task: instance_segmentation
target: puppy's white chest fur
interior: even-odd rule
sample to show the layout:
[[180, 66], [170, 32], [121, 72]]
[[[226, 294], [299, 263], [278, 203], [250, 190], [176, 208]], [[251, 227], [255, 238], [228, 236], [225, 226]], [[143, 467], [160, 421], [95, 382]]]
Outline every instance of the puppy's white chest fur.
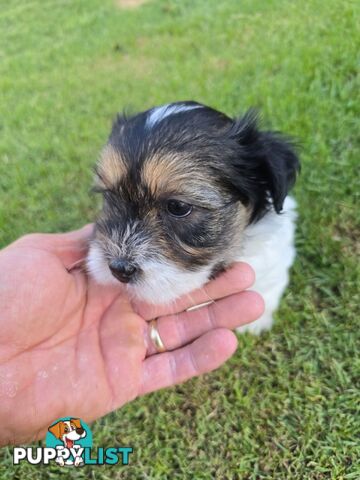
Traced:
[[259, 319], [248, 325], [238, 328], [240, 332], [248, 331], [255, 334], [271, 328], [273, 321], [273, 313], [277, 309], [282, 295], [289, 281], [289, 270], [295, 258], [295, 253], [294, 239], [296, 215], [296, 202], [292, 197], [286, 197], [284, 204], [283, 211], [280, 215], [271, 210], [261, 220], [245, 229], [242, 239], [242, 248], [237, 260], [249, 263], [256, 272], [256, 280], [252, 289], [261, 294], [265, 301], [265, 312]]

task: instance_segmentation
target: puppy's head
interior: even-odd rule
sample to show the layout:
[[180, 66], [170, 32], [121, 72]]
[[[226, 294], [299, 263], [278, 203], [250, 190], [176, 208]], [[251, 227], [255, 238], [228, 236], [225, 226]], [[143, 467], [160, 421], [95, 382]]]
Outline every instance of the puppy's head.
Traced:
[[71, 418], [70, 420], [63, 421], [59, 421], [53, 425], [49, 427], [49, 431], [57, 438], [65, 443], [68, 448], [72, 447], [75, 441], [86, 436], [86, 432], [81, 425], [80, 419], [75, 418]]
[[115, 122], [108, 142], [103, 151], [96, 169], [96, 189], [103, 194], [103, 210], [96, 223], [95, 236], [90, 247], [88, 266], [90, 273], [101, 283], [123, 282], [132, 294], [154, 303], [167, 302], [204, 284], [211, 275], [230, 264], [240, 252], [242, 232], [249, 223], [257, 221], [271, 208], [280, 213], [284, 199], [294, 182], [299, 164], [290, 142], [275, 133], [259, 131], [254, 113], [250, 112], [242, 118], [233, 120], [220, 112], [195, 102], [180, 102], [155, 108], [128, 118], [120, 115]]

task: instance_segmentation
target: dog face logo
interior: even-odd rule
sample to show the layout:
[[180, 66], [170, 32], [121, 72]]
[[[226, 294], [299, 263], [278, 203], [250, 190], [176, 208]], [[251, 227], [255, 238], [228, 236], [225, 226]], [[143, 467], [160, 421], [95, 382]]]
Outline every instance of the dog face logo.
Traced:
[[45, 443], [45, 447], [14, 447], [13, 452], [13, 464], [17, 465], [22, 462], [34, 465], [49, 465], [54, 462], [61, 467], [77, 467], [85, 465], [129, 465], [129, 455], [133, 452], [133, 448], [129, 446], [114, 446], [106, 448], [100, 446], [93, 450], [93, 444], [92, 433], [88, 425], [82, 419], [71, 417], [61, 417], [54, 421], [48, 428]]
[[48, 428], [48, 436], [51, 434], [50, 438], [58, 453], [56, 461], [60, 466], [69, 465], [79, 466], [85, 464], [82, 456], [85, 444], [83, 439], [87, 440], [91, 442], [91, 438], [87, 438], [89, 430], [87, 426], [85, 429], [79, 418], [73, 418], [71, 417], [66, 419], [60, 419]]
[[75, 442], [81, 438], [83, 438], [86, 436], [86, 432], [81, 425], [80, 419], [76, 418], [72, 418], [67, 421], [59, 421], [53, 425], [48, 429], [55, 437], [61, 440], [66, 448], [70, 448], [73, 447]]

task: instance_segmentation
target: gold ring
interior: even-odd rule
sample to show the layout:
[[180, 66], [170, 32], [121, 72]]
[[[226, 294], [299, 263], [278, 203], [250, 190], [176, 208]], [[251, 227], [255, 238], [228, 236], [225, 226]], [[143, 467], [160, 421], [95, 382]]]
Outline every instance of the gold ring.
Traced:
[[157, 319], [154, 319], [150, 321], [150, 338], [152, 341], [154, 345], [157, 352], [157, 353], [161, 353], [166, 351], [165, 347], [158, 331], [157, 326]]

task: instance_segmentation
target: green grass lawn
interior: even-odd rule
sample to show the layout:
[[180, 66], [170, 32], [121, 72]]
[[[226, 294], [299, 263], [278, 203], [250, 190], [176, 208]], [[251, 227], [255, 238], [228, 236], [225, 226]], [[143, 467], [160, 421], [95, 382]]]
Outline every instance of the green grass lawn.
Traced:
[[[257, 338], [241, 336], [237, 354], [218, 371], [174, 388], [139, 399], [92, 425], [95, 446], [133, 445], [134, 451], [129, 467], [97, 467], [66, 471], [64, 478], [121, 479], [331, 479], [360, 479], [360, 384], [359, 269], [357, 262], [360, 234], [357, 195], [359, 188], [359, 104], [357, 72], [360, 6], [356, 0], [227, 0], [150, 0], [132, 8], [124, 8], [122, 0], [31, 0], [0, 0], [0, 243], [1, 247], [28, 231], [63, 231], [80, 226], [94, 218], [98, 207], [90, 193], [92, 167], [107, 136], [114, 114], [125, 107], [135, 110], [174, 100], [195, 99], [235, 115], [252, 106], [260, 107], [266, 123], [299, 137], [302, 144], [302, 174], [294, 192], [300, 208], [297, 235], [298, 254], [290, 285], [277, 316], [275, 329]], [[0, 479], [34, 479], [59, 478], [58, 467], [12, 466], [11, 449], [3, 449], [0, 454]]]

